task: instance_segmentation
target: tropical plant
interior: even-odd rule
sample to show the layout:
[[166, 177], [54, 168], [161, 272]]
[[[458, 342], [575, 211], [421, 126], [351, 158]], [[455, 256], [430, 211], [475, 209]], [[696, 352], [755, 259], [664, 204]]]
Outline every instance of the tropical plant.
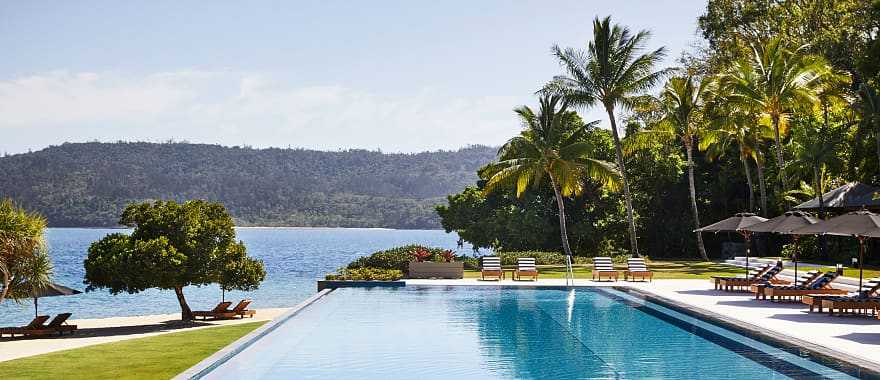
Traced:
[[566, 216], [563, 197], [579, 194], [583, 191], [585, 181], [592, 180], [610, 188], [616, 188], [620, 173], [608, 162], [593, 158], [595, 146], [585, 139], [588, 125], [584, 125], [576, 114], [568, 110], [567, 102], [557, 95], [542, 95], [539, 100], [539, 108], [537, 113], [527, 106], [523, 106], [515, 110], [525, 129], [520, 135], [509, 139], [498, 151], [498, 161], [487, 166], [488, 180], [484, 189], [484, 193], [490, 193], [500, 187], [515, 186], [518, 198], [530, 187], [537, 189], [546, 178], [553, 189], [558, 211], [559, 223], [563, 249], [568, 258], [570, 267], [572, 252], [569, 244], [566, 226]]
[[181, 204], [174, 201], [161, 201], [132, 204], [127, 206], [120, 219], [120, 224], [134, 228], [130, 235], [119, 233], [110, 234], [91, 245], [84, 263], [87, 292], [104, 287], [114, 294], [122, 292], [137, 293], [150, 288], [173, 289], [181, 309], [181, 319], [190, 321], [193, 317], [184, 295], [183, 288], [190, 285], [199, 286], [219, 282], [224, 290], [232, 289], [249, 290], [256, 289], [265, 277], [263, 262], [248, 257], [243, 242], [236, 241], [232, 219], [221, 204], [194, 199]]
[[[637, 132], [626, 138], [624, 143], [625, 153], [630, 154], [634, 151], [654, 144], [673, 143], [680, 143], [686, 154], [688, 171], [688, 179], [692, 212], [695, 230], [701, 226], [697, 204], [694, 176], [694, 165], [693, 152], [697, 138], [701, 132], [703, 106], [711, 79], [707, 78], [699, 79], [692, 76], [671, 77], [664, 87], [657, 102], [661, 111], [662, 117], [656, 124]], [[696, 232], [698, 252], [702, 260], [709, 261], [703, 242], [701, 233]]]
[[762, 43], [752, 45], [752, 59], [740, 59], [728, 70], [724, 78], [733, 95], [731, 98], [759, 110], [763, 116], [769, 118], [774, 134], [776, 162], [779, 172], [780, 189], [785, 190], [787, 185], [782, 137], [786, 133], [790, 116], [798, 109], [810, 109], [818, 100], [816, 92], [824, 76], [832, 72], [824, 58], [807, 54], [807, 44], [790, 50], [779, 37], [774, 37]]
[[417, 262], [424, 262], [430, 259], [433, 255], [433, 253], [424, 248], [420, 247], [412, 251], [410, 254]]
[[875, 140], [878, 165], [880, 165], [880, 95], [871, 87], [863, 83], [860, 87], [858, 92], [859, 98], [858, 108], [861, 114], [860, 133], [866, 135], [873, 133]]
[[14, 279], [10, 286], [9, 298], [17, 302], [32, 299], [34, 295], [47, 288], [51, 285], [51, 278], [53, 274], [53, 265], [47, 252], [43, 250], [39, 250], [35, 254], [18, 261], [11, 270]]
[[609, 16], [601, 20], [597, 17], [593, 22], [593, 40], [589, 42], [586, 51], [570, 48], [561, 49], [558, 45], [551, 49], [560, 62], [565, 74], [558, 76], [547, 86], [547, 90], [562, 93], [568, 103], [587, 107], [600, 104], [608, 114], [615, 145], [617, 166], [622, 178], [622, 184], [626, 207], [632, 253], [639, 256], [636, 228], [628, 179], [615, 114], [616, 108], [631, 109], [639, 97], [652, 88], [667, 74], [668, 70], [654, 71], [654, 67], [662, 61], [665, 56], [665, 48], [661, 47], [645, 54], [641, 54], [650, 36], [650, 32], [643, 30], [633, 35], [628, 28], [612, 23]]
[[44, 231], [46, 227], [46, 221], [41, 215], [29, 212], [17, 206], [9, 199], [0, 201], [0, 273], [3, 281], [0, 290], [0, 304], [13, 290], [13, 284], [21, 284], [27, 280], [26, 271], [20, 270], [25, 263], [44, 252], [45, 248]]

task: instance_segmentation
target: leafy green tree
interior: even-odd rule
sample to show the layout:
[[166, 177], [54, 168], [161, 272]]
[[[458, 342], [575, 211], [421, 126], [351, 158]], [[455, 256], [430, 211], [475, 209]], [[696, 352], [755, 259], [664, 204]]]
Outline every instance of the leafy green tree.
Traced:
[[788, 121], [791, 115], [798, 110], [809, 109], [818, 102], [817, 93], [823, 77], [831, 73], [831, 68], [823, 58], [806, 54], [807, 44], [791, 50], [777, 37], [762, 43], [753, 45], [752, 59], [739, 59], [725, 75], [726, 85], [730, 87], [736, 100], [754, 107], [770, 120], [774, 133], [776, 161], [779, 171], [779, 183], [784, 191], [787, 187], [782, 137], [788, 128]]
[[874, 89], [866, 84], [862, 84], [858, 92], [859, 96], [858, 110], [860, 111], [861, 120], [859, 128], [862, 136], [865, 136], [870, 134], [874, 134], [876, 153], [879, 164], [880, 162], [880, 97]]
[[10, 291], [7, 297], [17, 302], [33, 299], [33, 295], [44, 289], [48, 288], [51, 284], [51, 278], [53, 274], [54, 268], [48, 253], [43, 250], [38, 250], [35, 254], [18, 261], [11, 269], [12, 276], [14, 280], [10, 285]]
[[520, 135], [512, 138], [499, 149], [498, 161], [486, 167], [489, 175], [484, 191], [489, 193], [499, 187], [515, 186], [519, 197], [530, 187], [537, 188], [546, 178], [550, 183], [556, 199], [563, 250], [570, 259], [573, 254], [569, 244], [566, 226], [566, 217], [563, 197], [570, 196], [582, 193], [584, 179], [590, 179], [610, 188], [616, 187], [619, 174], [612, 164], [592, 157], [596, 146], [584, 140], [587, 128], [576, 114], [567, 109], [567, 104], [559, 95], [544, 95], [539, 100], [540, 105], [537, 113], [525, 105], [515, 110], [525, 129]]
[[[694, 166], [693, 151], [697, 142], [697, 138], [701, 133], [702, 115], [705, 98], [711, 79], [697, 79], [691, 76], [670, 78], [657, 100], [663, 116], [659, 122], [628, 137], [625, 142], [626, 152], [630, 154], [635, 150], [644, 148], [650, 145], [668, 143], [680, 143], [686, 154], [688, 171], [688, 177], [691, 205], [695, 229], [701, 226], [697, 204], [694, 176]], [[701, 233], [696, 233], [698, 252], [703, 261], [708, 261], [708, 256], [705, 249]]]
[[225, 289], [254, 290], [264, 280], [265, 273], [262, 261], [248, 257], [243, 243], [235, 240], [235, 233], [232, 219], [221, 204], [194, 199], [181, 204], [173, 201], [157, 201], [129, 205], [122, 214], [120, 224], [135, 228], [130, 235], [119, 233], [110, 234], [91, 245], [85, 262], [87, 291], [104, 288], [115, 294], [122, 292], [137, 293], [149, 288], [170, 289], [174, 290], [181, 308], [181, 317], [185, 320], [192, 320], [192, 313], [186, 301], [183, 290], [185, 286], [218, 283]]
[[617, 108], [632, 109], [639, 97], [649, 90], [665, 76], [668, 70], [654, 71], [654, 67], [662, 61], [665, 56], [665, 48], [661, 47], [645, 54], [641, 54], [650, 36], [650, 32], [643, 30], [633, 35], [628, 28], [612, 23], [609, 16], [601, 20], [597, 17], [593, 23], [593, 40], [589, 42], [586, 51], [569, 48], [563, 49], [558, 46], [551, 48], [554, 54], [559, 60], [566, 75], [556, 76], [546, 89], [560, 93], [572, 104], [587, 106], [601, 104], [608, 115], [615, 144], [617, 166], [622, 178], [622, 183], [629, 226], [631, 248], [634, 255], [639, 256], [636, 228], [628, 179], [615, 114]]
[[[13, 284], [21, 285], [29, 279], [28, 274], [23, 269], [27, 263], [45, 251], [44, 231], [46, 227], [46, 221], [41, 215], [29, 212], [16, 206], [10, 199], [0, 200], [0, 273], [3, 277], [2, 288], [0, 288], [0, 304], [13, 290]], [[38, 280], [34, 276], [33, 280]]]

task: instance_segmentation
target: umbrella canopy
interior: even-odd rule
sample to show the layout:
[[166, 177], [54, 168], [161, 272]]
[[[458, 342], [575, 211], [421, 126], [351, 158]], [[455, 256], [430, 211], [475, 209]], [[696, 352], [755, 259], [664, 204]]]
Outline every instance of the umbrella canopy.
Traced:
[[[744, 228], [744, 230], [760, 233], [767, 233], [790, 234], [794, 230], [815, 224], [820, 221], [809, 213], [801, 211], [789, 211], [784, 214], [761, 223], [755, 224]], [[798, 273], [797, 261], [798, 251], [798, 235], [792, 235], [795, 246], [795, 253], [792, 258], [794, 263], [795, 279], [797, 279]]]
[[[849, 183], [823, 194], [822, 199], [825, 209], [838, 210], [858, 210], [864, 208], [874, 210], [880, 210], [880, 188], [857, 182]], [[794, 207], [797, 210], [820, 210], [820, 204], [819, 199], [813, 199]]]
[[767, 221], [768, 220], [753, 213], [736, 213], [734, 216], [704, 227], [695, 230], [695, 232], [738, 232], [743, 233], [750, 226]]
[[31, 292], [31, 296], [34, 301], [35, 312], [35, 316], [38, 315], [38, 298], [60, 296], [65, 296], [79, 294], [82, 292], [62, 285], [51, 283], [49, 285], [43, 288]]
[[767, 221], [768, 220], [753, 213], [737, 213], [734, 216], [704, 227], [695, 230], [695, 232], [737, 232], [743, 235], [746, 241], [746, 262], [745, 269], [747, 275], [749, 272], [750, 239], [751, 233], [746, 228], [759, 223]]
[[880, 215], [871, 212], [866, 210], [862, 210], [849, 213], [805, 227], [794, 230], [790, 233], [797, 235], [820, 234], [824, 234], [856, 237], [859, 241], [859, 267], [860, 271], [859, 284], [859, 290], [862, 286], [863, 274], [863, 262], [865, 239], [872, 237], [880, 237]]

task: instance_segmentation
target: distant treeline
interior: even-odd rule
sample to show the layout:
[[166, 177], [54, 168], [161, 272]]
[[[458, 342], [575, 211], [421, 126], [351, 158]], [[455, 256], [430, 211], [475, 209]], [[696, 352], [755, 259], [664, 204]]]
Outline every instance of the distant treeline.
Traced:
[[458, 192], [476, 180], [475, 170], [494, 158], [495, 148], [474, 146], [454, 151], [441, 151], [412, 154], [391, 154], [362, 150], [328, 152], [299, 149], [257, 149], [186, 143], [66, 143], [36, 152], [0, 157], [0, 197], [10, 197], [28, 209], [45, 214], [51, 226], [115, 226], [125, 205], [131, 202], [153, 199], [203, 199], [223, 202], [239, 225], [417, 228], [440, 228], [433, 206], [445, 202], [445, 195]]

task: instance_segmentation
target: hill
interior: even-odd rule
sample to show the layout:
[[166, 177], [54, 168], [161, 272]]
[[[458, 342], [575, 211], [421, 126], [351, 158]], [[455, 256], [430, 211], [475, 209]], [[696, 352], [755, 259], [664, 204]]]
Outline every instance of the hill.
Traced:
[[45, 214], [51, 226], [116, 226], [120, 212], [128, 202], [152, 199], [171, 199], [182, 200], [198, 198], [223, 202], [240, 225], [417, 228], [439, 228], [439, 222], [432, 205], [444, 202], [447, 194], [456, 193], [476, 180], [475, 171], [494, 157], [495, 148], [474, 146], [454, 151], [441, 151], [412, 154], [391, 154], [362, 150], [330, 152], [299, 149], [257, 149], [186, 143], [120, 143], [68, 143], [35, 152], [0, 157], [0, 197], [10, 197], [26, 207]]

